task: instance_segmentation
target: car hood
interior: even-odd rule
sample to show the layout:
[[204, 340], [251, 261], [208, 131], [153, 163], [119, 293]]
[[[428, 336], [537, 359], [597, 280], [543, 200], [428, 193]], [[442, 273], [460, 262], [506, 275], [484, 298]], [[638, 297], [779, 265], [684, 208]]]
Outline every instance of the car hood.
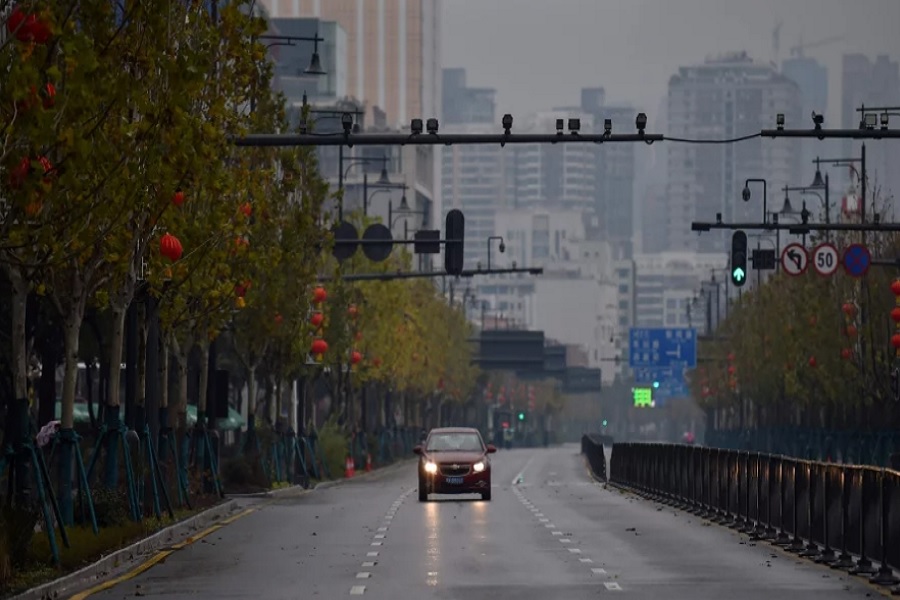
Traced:
[[444, 464], [451, 463], [474, 463], [484, 458], [484, 452], [458, 451], [442, 451], [438, 452], [428, 452], [427, 456], [431, 461]]

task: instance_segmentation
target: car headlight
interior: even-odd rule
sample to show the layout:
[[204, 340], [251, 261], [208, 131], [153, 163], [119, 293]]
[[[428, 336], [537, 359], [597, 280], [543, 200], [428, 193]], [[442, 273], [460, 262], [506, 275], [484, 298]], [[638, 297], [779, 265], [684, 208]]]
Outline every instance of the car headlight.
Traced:
[[433, 462], [429, 461], [425, 463], [425, 471], [431, 474], [433, 474], [437, 472], [437, 465]]
[[473, 467], [474, 472], [478, 473], [484, 471], [485, 469], [485, 463], [480, 461], [474, 464]]

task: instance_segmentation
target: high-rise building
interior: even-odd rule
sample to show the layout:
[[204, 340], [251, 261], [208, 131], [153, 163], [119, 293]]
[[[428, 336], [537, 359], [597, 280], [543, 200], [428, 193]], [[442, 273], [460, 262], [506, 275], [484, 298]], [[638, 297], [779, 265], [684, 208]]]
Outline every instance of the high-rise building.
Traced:
[[[782, 66], [782, 73], [799, 86], [801, 100], [800, 119], [808, 119], [805, 125], [800, 123], [797, 127], [808, 127], [812, 126], [811, 116], [813, 112], [824, 115], [828, 115], [828, 69], [814, 58], [799, 55], [783, 61]], [[825, 157], [829, 153], [824, 150], [822, 141], [813, 139], [806, 139], [800, 141], [801, 163], [802, 172], [798, 174], [799, 179], [791, 185], [807, 185], [813, 178], [809, 175], [814, 172], [812, 162], [817, 156]]]
[[[594, 209], [600, 224], [600, 237], [610, 243], [617, 258], [630, 258], [634, 251], [635, 225], [635, 184], [636, 144], [602, 144], [596, 148], [596, 193]], [[607, 118], [612, 122], [613, 131], [621, 132], [633, 130], [637, 111], [630, 107], [606, 106], [604, 88], [583, 88], [581, 92], [581, 110], [592, 116], [595, 129], [599, 129]]]
[[[757, 138], [729, 144], [666, 144], [669, 178], [665, 203], [670, 251], [722, 252], [726, 247], [726, 235], [720, 232], [705, 233], [699, 236], [691, 230], [691, 221], [714, 221], [718, 212], [725, 221], [761, 221], [763, 190], [755, 184], [751, 186], [753, 202], [742, 202], [741, 195], [747, 178], [766, 178], [770, 212], [776, 211], [777, 190], [787, 185], [797, 185], [801, 171], [799, 147], [795, 140], [783, 139], [774, 140]], [[797, 84], [776, 71], [771, 65], [755, 62], [744, 51], [708, 60], [701, 64], [683, 67], [670, 79], [668, 99], [668, 134], [675, 138], [730, 139], [758, 134], [760, 130], [774, 125], [777, 113], [784, 114], [788, 124], [801, 127], [801, 96]]]
[[[842, 127], [852, 129], [858, 127], [862, 115], [856, 110], [863, 106], [876, 107], [889, 107], [900, 106], [900, 65], [885, 55], [880, 55], [873, 61], [861, 54], [851, 54], [843, 56], [842, 106]], [[882, 203], [891, 196], [900, 198], [900, 172], [896, 167], [896, 157], [900, 152], [900, 140], [882, 140], [877, 143], [867, 143], [867, 170], [870, 190], [874, 187], [879, 190]], [[861, 143], [848, 140], [843, 144], [843, 158], [860, 157]], [[839, 185], [857, 184], [857, 181], [849, 181], [849, 171], [844, 169], [836, 180]], [[870, 212], [874, 198], [867, 193], [866, 209]], [[892, 128], [896, 126], [897, 117], [891, 117]]]
[[[591, 144], [523, 144], [506, 149], [513, 152], [514, 160], [513, 193], [512, 205], [519, 208], [548, 208], [586, 212], [593, 210], [596, 200], [596, 146]], [[582, 132], [594, 132], [593, 117], [588, 114], [567, 110], [539, 113], [525, 118], [522, 123], [514, 122], [514, 130], [518, 133], [551, 133], [555, 131], [556, 121], [562, 118], [567, 126], [569, 118], [579, 118]]]
[[[477, 263], [487, 266], [488, 238], [496, 233], [496, 212], [510, 205], [512, 196], [512, 163], [513, 155], [508, 149], [493, 145], [454, 145], [442, 149], [441, 195], [444, 212], [454, 208], [463, 211], [466, 221], [465, 268], [476, 268]], [[441, 129], [451, 133], [481, 133], [485, 131], [485, 124], [449, 124]], [[498, 252], [495, 244], [492, 252]]]
[[443, 70], [442, 97], [442, 109], [441, 124], [469, 124], [476, 123], [489, 124], [494, 122], [495, 116], [495, 100], [496, 90], [492, 88], [475, 88], [466, 86], [466, 70], [461, 68], [449, 68]]
[[407, 128], [412, 118], [439, 117], [441, 96], [439, 0], [261, 0], [270, 18], [314, 17], [338, 22], [346, 33], [348, 58], [347, 93], [354, 98], [365, 102], [370, 120], [375, 106], [384, 111], [389, 127]]

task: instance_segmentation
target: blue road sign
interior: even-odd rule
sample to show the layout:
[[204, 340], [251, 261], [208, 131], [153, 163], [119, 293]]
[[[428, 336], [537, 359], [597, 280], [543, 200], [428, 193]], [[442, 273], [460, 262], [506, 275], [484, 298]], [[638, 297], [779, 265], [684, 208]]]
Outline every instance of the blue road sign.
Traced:
[[648, 367], [663, 368], [667, 367], [680, 369], [696, 367], [697, 336], [694, 328], [631, 328], [629, 340], [629, 364], [630, 368]]
[[653, 387], [653, 397], [658, 406], [663, 402], [675, 398], [689, 397], [690, 393], [685, 376], [685, 370], [681, 368], [649, 368], [639, 367], [634, 369], [635, 384]]
[[852, 244], [846, 248], [843, 258], [843, 262], [845, 270], [850, 276], [857, 277], [861, 277], [867, 273], [871, 264], [871, 254], [867, 247], [861, 244]]

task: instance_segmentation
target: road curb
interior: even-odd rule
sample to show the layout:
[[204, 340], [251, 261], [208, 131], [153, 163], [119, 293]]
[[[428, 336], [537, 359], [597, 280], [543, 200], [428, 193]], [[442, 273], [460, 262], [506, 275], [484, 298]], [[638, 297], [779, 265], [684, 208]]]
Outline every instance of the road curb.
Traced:
[[403, 466], [414, 462], [418, 459], [412, 458], [410, 459], [404, 459], [366, 473], [359, 474], [351, 478], [342, 478], [320, 482], [313, 487], [306, 489], [299, 485], [295, 485], [275, 490], [270, 490], [247, 494], [225, 494], [229, 498], [237, 499], [250, 498], [275, 498], [300, 491], [304, 491], [309, 492], [320, 489], [326, 489], [346, 483], [360, 480], [365, 481], [373, 479], [378, 476], [398, 470]]
[[176, 537], [186, 537], [195, 532], [199, 531], [213, 522], [227, 517], [240, 509], [237, 500], [228, 499], [223, 502], [161, 530], [150, 536], [120, 550], [116, 551], [81, 569], [12, 597], [7, 600], [55, 600], [66, 592], [72, 592], [104, 580], [119, 573], [128, 571], [146, 560], [148, 555], [157, 550], [174, 542]]

